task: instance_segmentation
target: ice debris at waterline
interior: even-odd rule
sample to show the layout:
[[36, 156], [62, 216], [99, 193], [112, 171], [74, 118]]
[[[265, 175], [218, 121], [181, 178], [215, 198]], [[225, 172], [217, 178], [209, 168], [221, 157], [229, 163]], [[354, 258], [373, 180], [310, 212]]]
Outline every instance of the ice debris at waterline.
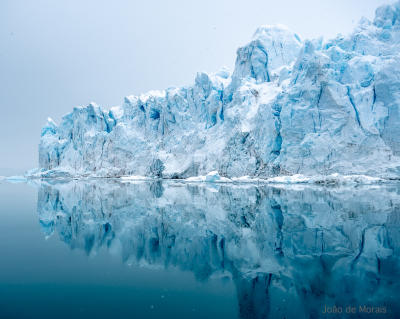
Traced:
[[92, 103], [85, 107], [77, 107], [63, 118], [60, 126], [50, 119], [42, 130], [39, 151], [39, 169], [29, 175], [53, 177], [62, 176], [86, 176], [115, 177], [129, 175], [168, 178], [186, 178], [205, 175], [214, 171], [227, 178], [245, 176], [266, 178], [276, 176], [300, 174], [307, 176], [337, 174], [397, 178], [400, 173], [400, 3], [378, 7], [374, 21], [363, 18], [353, 32], [346, 36], [339, 35], [331, 40], [304, 40], [283, 26], [263, 26], [258, 28], [250, 42], [237, 50], [236, 64], [232, 74], [224, 69], [214, 74], [198, 73], [192, 86], [149, 92], [143, 95], [126, 97], [122, 105], [106, 110]]
[[[23, 176], [7, 176], [9, 177], [4, 177], [5, 180], [11, 183], [23, 183], [27, 182], [27, 178]], [[3, 177], [0, 177], [0, 181], [2, 178]]]
[[[302, 190], [250, 185], [243, 187], [225, 184], [214, 184], [212, 188], [205, 184], [179, 184], [161, 180], [134, 184], [105, 179], [98, 181], [72, 181], [67, 183], [58, 181], [35, 181], [39, 188], [38, 211], [41, 230], [46, 238], [54, 235], [73, 249], [80, 249], [92, 257], [103, 249], [122, 258], [124, 263], [153, 268], [161, 267], [170, 268], [175, 267], [192, 272], [200, 281], [213, 277], [230, 278], [236, 287], [241, 318], [318, 318], [326, 305], [364, 305], [386, 308], [385, 318], [395, 318], [400, 311], [399, 301], [400, 293], [400, 217], [400, 185], [366, 186], [350, 189], [343, 189], [306, 186]], [[375, 318], [373, 313], [366, 317]]]

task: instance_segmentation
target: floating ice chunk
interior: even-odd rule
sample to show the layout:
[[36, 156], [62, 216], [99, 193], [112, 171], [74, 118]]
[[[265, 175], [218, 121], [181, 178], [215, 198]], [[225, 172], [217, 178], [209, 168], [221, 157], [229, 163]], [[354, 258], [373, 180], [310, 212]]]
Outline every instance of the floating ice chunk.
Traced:
[[132, 182], [132, 183], [136, 182], [152, 180], [152, 178], [145, 176], [141, 176], [134, 175], [130, 176], [123, 176], [119, 178], [124, 182]]
[[202, 182], [206, 181], [206, 176], [192, 176], [194, 177], [189, 177], [185, 179], [185, 181], [190, 182]]
[[5, 178], [8, 182], [15, 183], [25, 183], [27, 180], [27, 178], [23, 176], [10, 176]]
[[205, 181], [208, 182], [217, 182], [221, 180], [221, 178], [218, 172], [219, 171], [211, 171], [213, 172], [209, 172], [206, 176]]
[[268, 179], [264, 181], [268, 183], [287, 184], [300, 184], [305, 183], [310, 184], [333, 185], [359, 184], [368, 185], [381, 183], [385, 181], [384, 179], [370, 176], [362, 175], [341, 175], [336, 173], [331, 175], [305, 176], [300, 174], [296, 174], [291, 176], [279, 176]]
[[244, 183], [257, 183], [261, 180], [258, 178], [256, 178], [248, 176], [243, 176], [239, 177], [233, 177], [232, 180], [233, 182]]
[[310, 181], [310, 177], [307, 177], [300, 174], [294, 174], [296, 175], [288, 176], [279, 176], [267, 179], [266, 181], [270, 183], [276, 183], [289, 184], [302, 183], [306, 183]]
[[202, 176], [196, 176], [190, 177], [185, 179], [186, 182], [198, 182], [217, 183], [229, 183], [233, 180], [225, 177], [221, 177], [218, 172], [219, 171], [212, 171], [207, 174], [208, 175]]
[[221, 177], [218, 172], [219, 171], [211, 171], [206, 175], [205, 180], [206, 182], [215, 183], [222, 183], [231, 182], [232, 180], [228, 178], [224, 177]]

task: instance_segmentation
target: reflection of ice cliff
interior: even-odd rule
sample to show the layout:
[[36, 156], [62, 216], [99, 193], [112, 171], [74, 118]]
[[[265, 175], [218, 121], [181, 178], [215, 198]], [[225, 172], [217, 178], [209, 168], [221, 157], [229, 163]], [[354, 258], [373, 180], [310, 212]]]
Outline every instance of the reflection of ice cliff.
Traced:
[[162, 182], [132, 184], [109, 181], [83, 181], [52, 185], [47, 183], [40, 186], [38, 205], [40, 222], [45, 234], [50, 235], [56, 231], [62, 240], [72, 248], [84, 249], [89, 255], [103, 246], [120, 254], [125, 262], [145, 265], [174, 266], [193, 272], [198, 279], [203, 280], [211, 276], [231, 276], [237, 287], [241, 318], [314, 317], [320, 315], [324, 305], [356, 305], [385, 306], [393, 315], [400, 311], [395, 301], [400, 297], [400, 286], [395, 279], [400, 273], [399, 261], [400, 249], [400, 190], [397, 186], [351, 189], [323, 188], [284, 189], [267, 187], [253, 187], [196, 185]]

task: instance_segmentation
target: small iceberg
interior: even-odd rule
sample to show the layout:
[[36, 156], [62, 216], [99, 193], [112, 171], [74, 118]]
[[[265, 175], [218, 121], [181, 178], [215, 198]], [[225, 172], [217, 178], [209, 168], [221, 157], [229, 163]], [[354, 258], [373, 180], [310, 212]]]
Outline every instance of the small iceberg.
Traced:
[[282, 184], [308, 184], [331, 185], [338, 185], [361, 184], [366, 185], [377, 184], [385, 182], [385, 179], [381, 178], [364, 175], [341, 175], [336, 173], [334, 174], [326, 175], [308, 176], [297, 174], [290, 176], [279, 176], [270, 178], [266, 180], [267, 183]]
[[16, 183], [23, 183], [27, 182], [27, 178], [23, 176], [8, 176], [10, 177], [6, 177], [5, 180], [9, 181], [7, 182]]
[[217, 171], [212, 171], [207, 174], [208, 175], [202, 176], [198, 176], [190, 177], [185, 179], [186, 182], [199, 182], [218, 183], [228, 183], [232, 182], [232, 180], [228, 178], [220, 176], [219, 172]]
[[144, 181], [152, 180], [152, 178], [145, 176], [134, 175], [130, 176], [121, 176], [120, 179], [124, 182], [128, 182], [132, 183]]
[[224, 177], [221, 177], [218, 172], [219, 171], [211, 171], [205, 176], [205, 180], [206, 182], [217, 183], [232, 182], [232, 180], [228, 178]]
[[344, 175], [336, 174], [324, 175], [308, 176], [300, 174], [281, 176], [266, 178], [256, 178], [248, 176], [234, 177], [232, 179], [220, 176], [218, 171], [213, 171], [204, 176], [196, 176], [187, 178], [183, 181], [190, 182], [226, 183], [233, 183], [238, 184], [242, 183], [257, 184], [282, 184], [286, 185], [305, 184], [309, 184], [330, 186], [351, 185], [359, 184], [366, 185], [379, 184], [389, 182], [389, 180], [383, 178], [364, 175]]

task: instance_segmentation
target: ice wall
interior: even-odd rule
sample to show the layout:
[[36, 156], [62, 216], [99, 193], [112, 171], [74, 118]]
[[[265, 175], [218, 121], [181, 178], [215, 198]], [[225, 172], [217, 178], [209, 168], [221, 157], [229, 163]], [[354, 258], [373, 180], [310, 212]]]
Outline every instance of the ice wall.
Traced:
[[250, 43], [238, 49], [235, 69], [231, 75], [225, 68], [214, 74], [199, 73], [192, 86], [149, 92], [143, 95], [126, 97], [122, 106], [106, 110], [93, 103], [86, 107], [78, 107], [64, 117], [58, 126], [50, 119], [43, 129], [39, 149], [40, 169], [29, 174], [39, 176], [82, 175], [103, 176], [141, 175], [171, 178], [184, 178], [216, 171], [225, 177], [252, 176], [265, 177], [298, 174], [360, 174], [398, 178], [400, 171], [400, 2], [377, 8], [374, 22], [363, 18], [352, 33], [346, 36], [339, 35], [331, 40], [304, 40], [283, 26], [263, 26], [257, 29]]

